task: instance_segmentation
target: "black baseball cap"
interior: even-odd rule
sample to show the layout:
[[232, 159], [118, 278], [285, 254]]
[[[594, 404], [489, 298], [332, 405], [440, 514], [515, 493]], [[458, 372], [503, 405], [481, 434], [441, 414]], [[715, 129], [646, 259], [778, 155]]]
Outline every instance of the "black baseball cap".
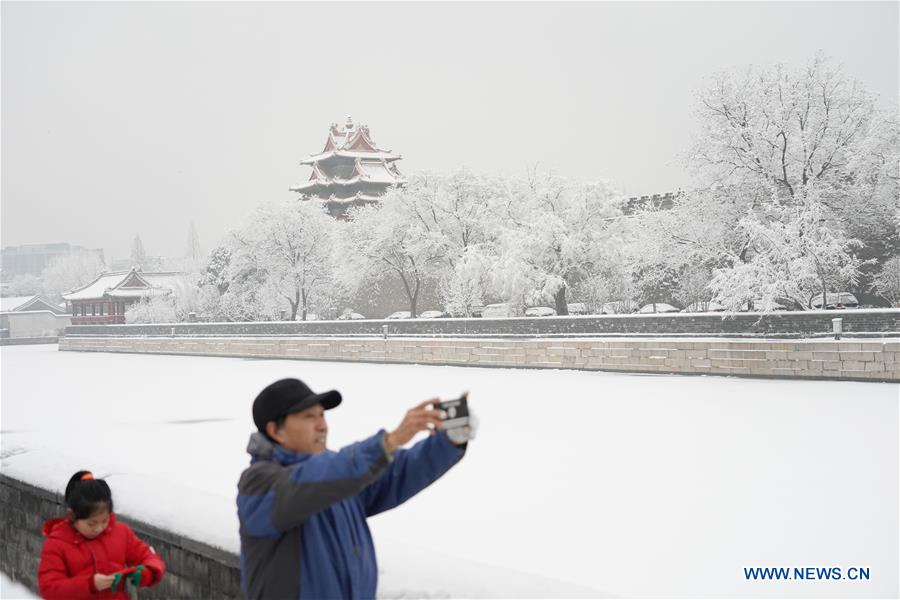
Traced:
[[262, 390], [254, 401], [252, 409], [254, 423], [259, 431], [265, 433], [266, 424], [289, 414], [301, 411], [321, 403], [325, 410], [334, 408], [342, 402], [342, 395], [334, 389], [317, 395], [308, 386], [299, 379], [288, 378], [274, 382]]

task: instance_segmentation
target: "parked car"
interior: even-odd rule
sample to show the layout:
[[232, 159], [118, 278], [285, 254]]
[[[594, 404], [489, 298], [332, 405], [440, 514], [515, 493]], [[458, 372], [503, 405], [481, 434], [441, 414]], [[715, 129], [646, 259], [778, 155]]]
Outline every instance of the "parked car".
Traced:
[[425, 311], [418, 315], [418, 318], [427, 319], [442, 318], [451, 316], [449, 314], [443, 311], [435, 310], [429, 310]]
[[[856, 297], [851, 292], [840, 292], [836, 293], [826, 293], [826, 310], [837, 309], [855, 308], [859, 307], [859, 303]], [[822, 309], [822, 295], [818, 294], [811, 299], [810, 304], [814, 309]]]
[[411, 317], [411, 313], [408, 311], [397, 311], [384, 318], [387, 320], [408, 319]]
[[679, 312], [680, 310], [671, 305], [666, 303], [656, 303], [654, 304], [647, 304], [641, 307], [639, 311], [640, 314], [667, 313]]
[[336, 318], [339, 320], [355, 320], [366, 319], [366, 317], [362, 314], [350, 311], [346, 311]]
[[719, 303], [710, 301], [712, 302], [699, 302], [693, 303], [680, 312], [689, 312], [693, 313], [700, 312], [722, 312], [726, 310], [725, 306]]
[[567, 305], [568, 311], [570, 315], [581, 315], [588, 314], [588, 310], [586, 304], [579, 302], [574, 303], [570, 303]]
[[504, 303], [500, 303], [496, 304], [490, 304], [485, 306], [482, 312], [482, 318], [504, 318], [513, 316], [512, 311], [508, 304]]
[[636, 312], [638, 307], [629, 301], [615, 301], [613, 302], [608, 302], [603, 304], [601, 308], [601, 314], [628, 314]]
[[558, 313], [553, 308], [545, 307], [531, 307], [526, 309], [524, 315], [527, 317], [543, 317], [554, 316]]

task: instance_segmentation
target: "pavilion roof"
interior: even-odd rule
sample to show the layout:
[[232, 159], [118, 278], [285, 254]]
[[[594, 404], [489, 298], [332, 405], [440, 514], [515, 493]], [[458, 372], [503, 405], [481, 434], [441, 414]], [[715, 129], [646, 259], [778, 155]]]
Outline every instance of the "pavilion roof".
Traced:
[[90, 283], [63, 295], [64, 299], [68, 301], [77, 300], [98, 300], [106, 297], [121, 298], [131, 298], [164, 295], [174, 293], [184, 285], [184, 274], [176, 272], [140, 272], [132, 268], [132, 270], [103, 273]]

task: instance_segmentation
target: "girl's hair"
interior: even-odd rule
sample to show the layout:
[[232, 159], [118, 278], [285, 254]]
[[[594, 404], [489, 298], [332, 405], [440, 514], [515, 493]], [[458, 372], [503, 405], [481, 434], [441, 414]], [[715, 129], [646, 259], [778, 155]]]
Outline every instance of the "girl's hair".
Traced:
[[74, 513], [74, 520], [86, 519], [105, 507], [110, 513], [114, 510], [111, 491], [107, 483], [101, 479], [94, 479], [91, 472], [82, 470], [77, 472], [70, 478], [65, 491], [65, 504]]

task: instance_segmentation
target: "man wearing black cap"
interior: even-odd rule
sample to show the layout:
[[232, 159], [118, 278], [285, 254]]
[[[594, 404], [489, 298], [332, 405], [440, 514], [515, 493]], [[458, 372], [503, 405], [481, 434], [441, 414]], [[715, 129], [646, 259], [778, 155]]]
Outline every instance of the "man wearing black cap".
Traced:
[[[317, 395], [298, 379], [284, 379], [267, 386], [253, 402], [253, 417], [258, 431], [250, 437], [251, 466], [243, 472], [239, 482], [237, 503], [240, 523], [242, 588], [247, 599], [354, 598], [375, 598], [377, 583], [377, 568], [373, 543], [365, 518], [397, 506], [432, 483], [463, 457], [468, 440], [475, 438], [475, 420], [454, 429], [443, 429], [442, 412], [431, 407], [437, 400], [426, 401], [409, 410], [398, 427], [389, 433], [384, 430], [335, 452], [326, 449], [328, 429], [324, 412], [341, 404], [341, 394], [334, 390]], [[406, 451], [400, 448], [422, 430], [433, 433]]]

